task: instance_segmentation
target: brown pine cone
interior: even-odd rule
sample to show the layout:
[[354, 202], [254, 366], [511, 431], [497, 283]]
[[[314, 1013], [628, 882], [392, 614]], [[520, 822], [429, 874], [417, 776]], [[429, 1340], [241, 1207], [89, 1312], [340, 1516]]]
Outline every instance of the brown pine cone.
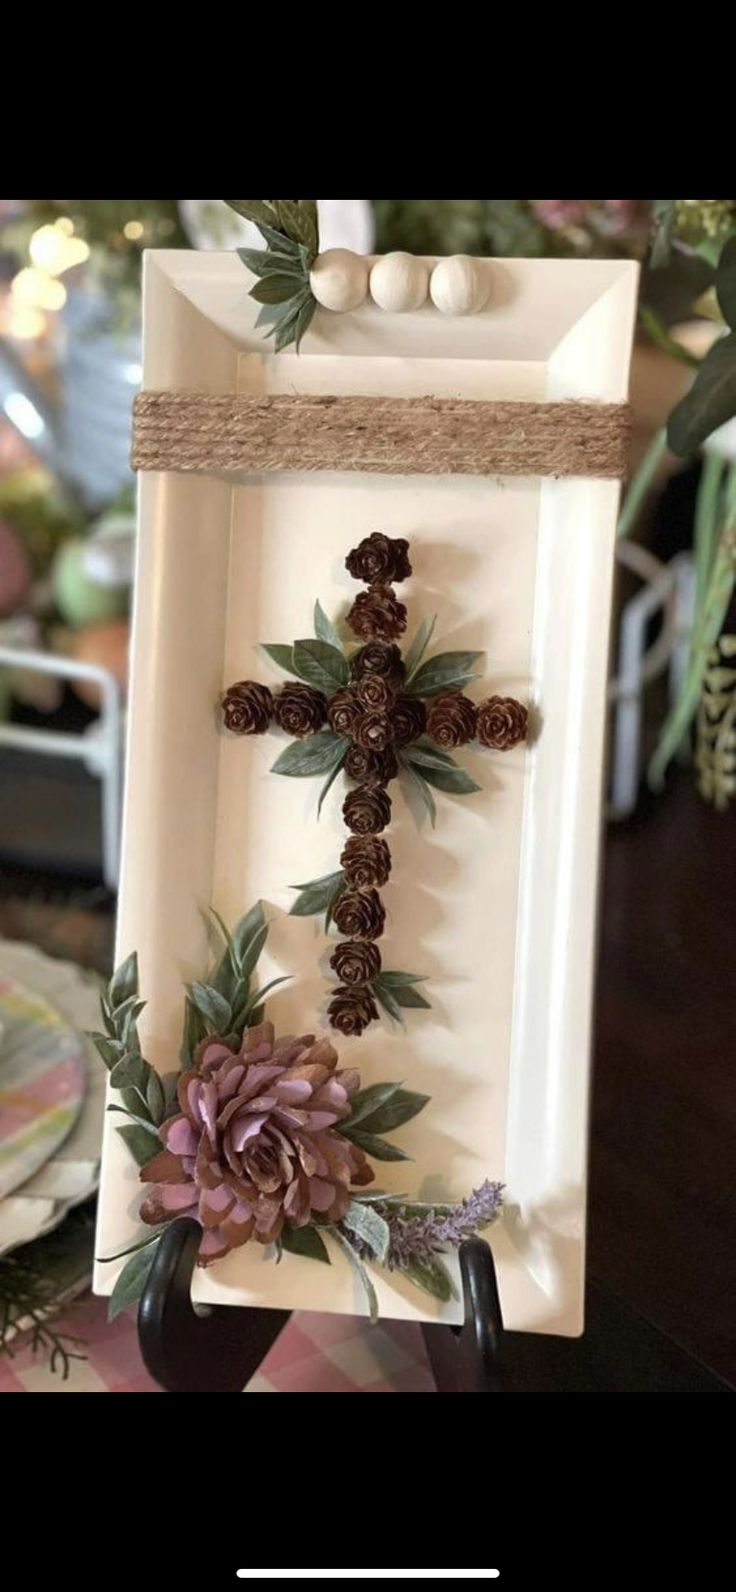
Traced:
[[347, 615], [347, 622], [355, 634], [365, 641], [377, 640], [392, 641], [406, 630], [407, 612], [405, 605], [398, 600], [390, 585], [375, 585], [358, 595]]
[[330, 959], [330, 965], [341, 983], [351, 985], [369, 984], [381, 969], [381, 955], [377, 945], [370, 941], [352, 939], [341, 942], [336, 947]]
[[419, 698], [406, 694], [400, 694], [395, 699], [391, 714], [394, 741], [397, 746], [405, 746], [414, 740], [424, 732], [427, 719], [426, 705]]
[[350, 737], [352, 738], [363, 715], [363, 709], [354, 689], [348, 686], [336, 690], [329, 698], [327, 704], [327, 716], [330, 726], [337, 735]]
[[493, 696], [478, 706], [476, 735], [479, 741], [488, 748], [503, 751], [511, 749], [526, 739], [528, 728], [528, 709], [519, 701], [510, 697]]
[[356, 651], [350, 659], [350, 674], [352, 680], [359, 680], [370, 674], [384, 678], [393, 689], [399, 689], [404, 680], [406, 671], [399, 647], [390, 643], [376, 641], [368, 643]]
[[401, 538], [392, 539], [381, 533], [375, 532], [362, 540], [359, 545], [348, 554], [344, 564], [354, 578], [369, 584], [380, 582], [402, 581], [410, 576], [412, 571], [408, 556], [409, 542]]
[[398, 774], [398, 762], [391, 746], [380, 752], [369, 751], [354, 743], [348, 750], [344, 766], [347, 776], [361, 783], [383, 786]]
[[328, 1015], [331, 1026], [337, 1029], [346, 1036], [359, 1036], [370, 1023], [378, 1018], [378, 1010], [370, 989], [365, 986], [347, 986], [341, 985], [334, 992], [328, 1007]]
[[222, 699], [224, 721], [227, 728], [237, 734], [248, 735], [264, 733], [269, 727], [273, 709], [273, 700], [271, 692], [268, 687], [252, 681], [242, 681], [236, 683], [225, 692]]
[[354, 732], [354, 738], [357, 745], [367, 751], [384, 752], [393, 739], [392, 725], [391, 720], [385, 710], [365, 711]]
[[340, 863], [349, 885], [356, 889], [365, 889], [371, 886], [384, 886], [389, 879], [391, 868], [391, 855], [387, 843], [381, 838], [370, 836], [351, 836], [347, 841], [340, 858]]
[[385, 909], [380, 897], [374, 888], [366, 890], [346, 890], [339, 896], [333, 911], [334, 921], [340, 933], [352, 939], [375, 940], [382, 935], [385, 925]]
[[273, 705], [273, 717], [278, 727], [290, 735], [301, 738], [320, 729], [325, 721], [327, 710], [327, 703], [323, 693], [305, 683], [289, 682], [283, 686], [274, 698]]
[[392, 704], [394, 697], [394, 692], [388, 681], [380, 675], [370, 674], [365, 674], [358, 682], [355, 688], [356, 694], [363, 708], [368, 711], [386, 711]]
[[458, 748], [474, 738], [476, 733], [476, 708], [470, 699], [460, 692], [450, 692], [435, 698], [428, 711], [426, 728], [429, 735], [437, 745], [445, 749]]
[[369, 835], [377, 834], [389, 825], [391, 814], [391, 801], [384, 788], [362, 785], [350, 791], [344, 801], [342, 809], [344, 819], [347, 826], [354, 834]]

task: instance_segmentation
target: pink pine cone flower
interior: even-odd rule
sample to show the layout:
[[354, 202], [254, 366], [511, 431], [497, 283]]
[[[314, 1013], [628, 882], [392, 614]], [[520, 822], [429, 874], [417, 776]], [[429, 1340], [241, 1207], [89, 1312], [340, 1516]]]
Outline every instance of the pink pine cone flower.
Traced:
[[273, 1024], [266, 1022], [246, 1031], [240, 1052], [234, 1052], [223, 1040], [210, 1035], [198, 1046], [194, 1068], [182, 1074], [177, 1085], [180, 1113], [164, 1122], [158, 1131], [165, 1148], [139, 1172], [142, 1181], [155, 1185], [140, 1207], [142, 1221], [155, 1225], [183, 1214], [199, 1220], [204, 1228], [197, 1264], [206, 1266], [252, 1238], [264, 1246], [278, 1238], [284, 1226], [303, 1227], [315, 1216], [327, 1223], [339, 1223], [351, 1199], [350, 1186], [368, 1184], [375, 1176], [362, 1151], [334, 1129], [349, 1113], [351, 1096], [361, 1087], [357, 1071], [336, 1070], [337, 1053], [329, 1040], [311, 1035], [275, 1039]]

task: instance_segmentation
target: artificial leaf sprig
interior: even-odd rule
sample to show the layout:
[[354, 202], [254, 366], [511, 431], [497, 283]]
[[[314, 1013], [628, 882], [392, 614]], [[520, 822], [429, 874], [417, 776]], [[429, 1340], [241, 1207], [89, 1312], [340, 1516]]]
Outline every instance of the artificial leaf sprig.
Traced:
[[434, 826], [437, 815], [433, 791], [468, 796], [481, 788], [458, 764], [452, 752], [473, 741], [502, 752], [526, 739], [528, 719], [526, 706], [512, 698], [493, 696], [477, 706], [464, 692], [474, 679], [480, 652], [456, 649], [427, 656], [436, 621], [423, 621], [404, 655], [398, 641], [406, 630], [407, 611], [393, 587], [412, 573], [408, 541], [375, 532], [346, 555], [347, 571], [366, 585], [352, 605], [345, 621], [356, 640], [349, 648], [317, 600], [314, 612], [314, 638], [264, 645], [263, 652], [292, 679], [275, 692], [255, 681], [237, 681], [221, 699], [225, 726], [237, 735], [263, 734], [271, 722], [293, 737], [272, 765], [273, 772], [292, 777], [324, 776], [317, 813], [342, 770], [352, 783], [341, 809], [350, 834], [336, 872], [294, 887], [299, 892], [291, 912], [298, 916], [325, 914], [325, 933], [333, 920], [342, 938], [329, 962], [339, 981], [328, 1006], [330, 1024], [346, 1035], [360, 1035], [382, 1010], [400, 1022], [406, 1009], [428, 1008], [429, 1003], [417, 987], [422, 975], [384, 969], [377, 943], [385, 928], [385, 910], [379, 893], [391, 873], [391, 854], [382, 833], [391, 821], [392, 801], [388, 788], [399, 774], [424, 805]]
[[243, 217], [257, 226], [264, 240], [265, 249], [238, 249], [237, 253], [245, 266], [258, 280], [249, 293], [261, 307], [256, 323], [257, 328], [265, 328], [264, 336], [273, 338], [276, 353], [293, 343], [298, 353], [301, 340], [311, 321], [317, 303], [310, 286], [310, 271], [319, 250], [317, 202], [311, 200], [275, 201], [256, 201], [226, 200], [227, 204]]
[[151, 1067], [141, 1058], [134, 1025], [139, 1011], [137, 960], [133, 956], [118, 970], [101, 1002], [106, 1033], [93, 1036], [104, 1058], [111, 1045], [124, 1044], [138, 1063], [132, 1074], [117, 1073], [117, 1050], [110, 1075], [114, 1087], [133, 1092], [149, 1114], [134, 1125], [146, 1134], [145, 1156], [125, 1128], [121, 1131], [146, 1190], [139, 1218], [151, 1230], [110, 1260], [125, 1259], [110, 1299], [111, 1317], [134, 1304], [144, 1290], [166, 1225], [179, 1215], [195, 1219], [202, 1227], [197, 1264], [208, 1266], [251, 1241], [271, 1248], [278, 1260], [285, 1251], [329, 1264], [329, 1240], [350, 1257], [366, 1289], [372, 1316], [377, 1298], [364, 1259], [405, 1270], [417, 1285], [441, 1298], [450, 1297], [451, 1280], [433, 1251], [426, 1265], [426, 1234], [410, 1254], [404, 1229], [415, 1220], [424, 1234], [428, 1216], [421, 1206], [413, 1216], [404, 1199], [394, 1212], [391, 1196], [382, 1196], [379, 1206], [361, 1199], [361, 1192], [376, 1180], [371, 1161], [407, 1161], [407, 1153], [388, 1137], [423, 1111], [429, 1098], [389, 1081], [362, 1088], [358, 1071], [341, 1069], [332, 1042], [313, 1033], [277, 1039], [272, 1022], [264, 1020], [262, 1002], [267, 990], [282, 979], [252, 992], [256, 962], [268, 931], [260, 902], [230, 933], [215, 916], [222, 939], [218, 960], [207, 982], [186, 985], [183, 1062], [170, 1093], [157, 1078], [156, 1112], [147, 1106]]

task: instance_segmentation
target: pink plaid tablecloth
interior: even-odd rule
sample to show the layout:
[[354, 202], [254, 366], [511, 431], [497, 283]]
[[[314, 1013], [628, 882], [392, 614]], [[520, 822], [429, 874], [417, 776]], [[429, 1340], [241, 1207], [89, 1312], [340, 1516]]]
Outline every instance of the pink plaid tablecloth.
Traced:
[[[371, 1327], [364, 1318], [304, 1313], [294, 1314], [244, 1392], [436, 1392], [425, 1353], [420, 1328], [414, 1324], [390, 1322]], [[34, 1355], [28, 1347], [20, 1347], [13, 1357], [0, 1356], [0, 1392], [160, 1392], [141, 1362], [134, 1319], [126, 1315], [109, 1324], [106, 1318], [106, 1301], [88, 1296], [75, 1305], [57, 1325], [60, 1331], [80, 1337], [86, 1359], [72, 1362], [68, 1379], [50, 1373], [47, 1354]]]

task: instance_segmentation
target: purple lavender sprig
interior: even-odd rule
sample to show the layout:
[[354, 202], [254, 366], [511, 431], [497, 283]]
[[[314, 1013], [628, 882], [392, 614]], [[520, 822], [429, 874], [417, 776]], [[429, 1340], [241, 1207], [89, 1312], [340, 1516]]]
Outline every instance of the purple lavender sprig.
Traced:
[[[388, 1225], [390, 1237], [386, 1263], [388, 1269], [406, 1271], [414, 1265], [431, 1265], [437, 1255], [457, 1248], [463, 1241], [494, 1222], [499, 1216], [503, 1202], [503, 1183], [486, 1180], [470, 1197], [453, 1206], [432, 1207], [420, 1210], [410, 1202], [400, 1205], [389, 1200], [371, 1202], [373, 1208]], [[347, 1236], [352, 1246], [362, 1258], [372, 1258], [369, 1246], [351, 1231]]]

